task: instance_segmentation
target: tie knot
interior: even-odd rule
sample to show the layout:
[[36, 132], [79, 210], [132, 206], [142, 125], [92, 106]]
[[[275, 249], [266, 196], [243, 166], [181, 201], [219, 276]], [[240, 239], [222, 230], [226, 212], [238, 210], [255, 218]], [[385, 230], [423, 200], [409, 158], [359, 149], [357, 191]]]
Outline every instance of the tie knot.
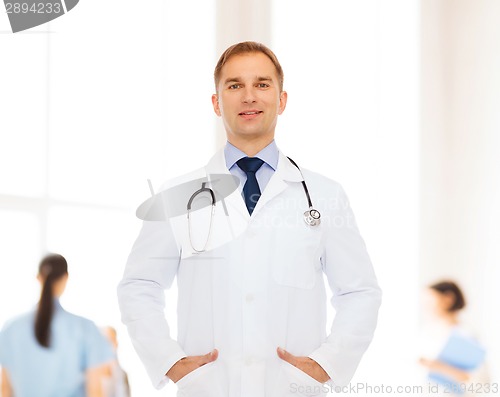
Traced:
[[255, 157], [244, 157], [237, 161], [237, 165], [246, 173], [254, 173], [261, 167], [264, 162], [262, 159]]

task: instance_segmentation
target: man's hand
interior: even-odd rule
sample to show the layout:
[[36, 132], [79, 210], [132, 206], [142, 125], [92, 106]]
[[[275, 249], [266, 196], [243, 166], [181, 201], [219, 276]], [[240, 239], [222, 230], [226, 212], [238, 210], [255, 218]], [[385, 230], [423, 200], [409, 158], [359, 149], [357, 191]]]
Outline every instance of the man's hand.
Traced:
[[330, 377], [318, 363], [312, 359], [308, 357], [301, 357], [295, 356], [281, 348], [277, 348], [277, 353], [280, 358], [301, 370], [314, 379], [321, 383], [328, 381]]
[[176, 383], [182, 378], [194, 370], [208, 363], [212, 362], [216, 360], [218, 356], [218, 352], [215, 348], [213, 351], [205, 355], [197, 356], [191, 356], [185, 357], [176, 362], [165, 375], [175, 383]]

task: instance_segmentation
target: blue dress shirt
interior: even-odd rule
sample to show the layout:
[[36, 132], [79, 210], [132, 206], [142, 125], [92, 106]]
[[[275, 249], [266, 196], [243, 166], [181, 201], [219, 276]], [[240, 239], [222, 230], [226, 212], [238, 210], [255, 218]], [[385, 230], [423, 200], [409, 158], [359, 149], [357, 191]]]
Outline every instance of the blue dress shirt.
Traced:
[[[261, 193], [263, 192], [277, 167], [279, 158], [279, 152], [274, 139], [269, 145], [264, 148], [253, 157], [257, 157], [263, 160], [264, 164], [259, 169], [256, 173], [256, 178], [258, 182]], [[229, 142], [227, 142], [224, 150], [226, 165], [231, 174], [237, 176], [240, 181], [240, 192], [242, 190], [247, 178], [245, 172], [239, 168], [239, 166], [235, 163], [242, 158], [247, 156], [244, 152], [237, 148]]]

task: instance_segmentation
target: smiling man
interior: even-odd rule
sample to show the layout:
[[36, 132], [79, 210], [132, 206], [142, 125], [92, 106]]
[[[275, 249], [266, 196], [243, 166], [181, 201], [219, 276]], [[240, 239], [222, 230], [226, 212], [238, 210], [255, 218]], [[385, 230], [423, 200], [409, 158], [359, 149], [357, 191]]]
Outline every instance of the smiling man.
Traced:
[[[345, 193], [338, 183], [318, 174], [299, 167], [279, 151], [274, 139], [278, 117], [285, 109], [288, 95], [283, 89], [283, 71], [274, 53], [261, 43], [243, 42], [228, 48], [220, 58], [214, 73], [216, 93], [212, 97], [214, 112], [223, 119], [228, 141], [204, 168], [178, 179], [176, 183], [190, 181], [204, 175], [231, 174], [239, 180], [239, 187], [220, 204], [193, 211], [207, 222], [198, 224], [184, 215], [161, 222], [146, 221], [128, 259], [124, 276], [118, 288], [122, 319], [127, 326], [134, 345], [156, 387], [161, 388], [169, 379], [178, 384], [179, 396], [228, 397], [243, 396], [247, 397], [322, 396], [334, 389], [348, 384], [373, 336], [381, 295], [366, 248], [357, 228]], [[178, 330], [176, 340], [172, 336], [164, 315], [164, 290], [170, 286], [176, 276], [178, 285]], [[325, 278], [333, 296], [330, 302], [337, 313], [327, 333], [326, 317], [327, 306]], [[194, 249], [195, 233], [207, 233], [207, 223], [209, 228], [203, 250]], [[232, 239], [221, 238], [229, 233]]]
[[212, 101], [215, 113], [222, 117], [228, 140], [232, 145], [238, 148], [244, 148], [247, 155], [253, 156], [259, 151], [269, 145], [273, 140], [278, 117], [285, 109], [288, 94], [283, 90], [283, 73], [274, 55], [261, 52], [241, 52], [233, 55], [224, 62], [223, 57], [217, 66], [214, 74], [217, 93], [212, 96]]

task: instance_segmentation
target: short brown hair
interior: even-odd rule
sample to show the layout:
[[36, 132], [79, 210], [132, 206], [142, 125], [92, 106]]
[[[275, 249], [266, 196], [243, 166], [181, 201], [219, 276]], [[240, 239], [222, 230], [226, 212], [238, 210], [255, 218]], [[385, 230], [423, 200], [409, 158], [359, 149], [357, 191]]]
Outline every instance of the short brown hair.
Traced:
[[446, 309], [448, 313], [449, 312], [456, 312], [464, 308], [466, 304], [465, 298], [459, 286], [455, 282], [451, 281], [443, 281], [430, 285], [431, 289], [443, 295], [453, 295], [453, 301], [450, 306]]
[[261, 53], [267, 56], [275, 66], [278, 77], [280, 89], [280, 92], [283, 91], [284, 74], [281, 66], [275, 54], [266, 46], [260, 43], [251, 41], [246, 41], [235, 44], [226, 49], [219, 59], [214, 71], [214, 79], [216, 91], [219, 82], [221, 71], [223, 67], [231, 57], [238, 55], [252, 53]]

